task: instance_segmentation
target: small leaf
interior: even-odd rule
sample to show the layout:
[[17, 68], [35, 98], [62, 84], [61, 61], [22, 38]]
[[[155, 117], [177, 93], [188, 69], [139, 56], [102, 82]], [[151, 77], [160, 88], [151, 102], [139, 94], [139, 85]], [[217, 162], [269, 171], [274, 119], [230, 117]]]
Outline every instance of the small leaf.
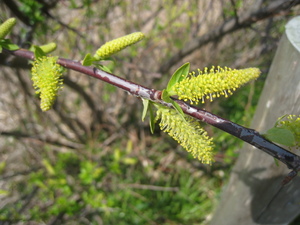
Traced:
[[175, 71], [175, 72], [172, 76], [168, 83], [167, 88], [168, 91], [171, 91], [172, 86], [184, 79], [185, 79], [189, 72], [190, 67], [190, 63], [186, 63], [183, 65]]
[[142, 121], [144, 121], [146, 115], [149, 107], [149, 100], [147, 99], [142, 99], [143, 103], [143, 108], [142, 117]]
[[42, 49], [38, 46], [34, 46], [36, 45], [32, 46], [34, 47], [34, 53], [35, 59], [42, 58], [40, 57], [46, 56], [46, 55]]
[[151, 102], [149, 102], [149, 108], [150, 122], [150, 130], [152, 134], [154, 134], [155, 124], [155, 118], [152, 106], [153, 103]]
[[84, 66], [88, 66], [92, 65], [93, 61], [95, 61], [94, 57], [90, 55], [92, 54], [89, 53], [87, 54], [86, 54], [83, 60], [82, 65]]
[[106, 66], [99, 64], [98, 63], [96, 67], [106, 72], [111, 73], [113, 72]]
[[273, 158], [275, 163], [278, 168], [279, 166], [279, 160], [275, 158]]
[[14, 51], [19, 49], [19, 46], [15, 44], [12, 43], [11, 40], [7, 39], [3, 39], [1, 40], [0, 41], [0, 45], [1, 49], [4, 48], [11, 51]]
[[291, 147], [295, 145], [295, 139], [293, 133], [289, 130], [282, 128], [274, 127], [270, 129], [269, 129], [264, 136], [271, 141], [276, 142], [276, 143]]
[[171, 103], [172, 101], [172, 99], [171, 99], [169, 94], [167, 90], [165, 88], [162, 92], [162, 97], [161, 95], [162, 100], [168, 103]]
[[168, 103], [171, 103], [176, 111], [183, 117], [184, 120], [184, 114], [180, 106], [172, 99], [171, 98], [168, 91], [165, 88], [162, 93], [162, 100], [163, 100]]

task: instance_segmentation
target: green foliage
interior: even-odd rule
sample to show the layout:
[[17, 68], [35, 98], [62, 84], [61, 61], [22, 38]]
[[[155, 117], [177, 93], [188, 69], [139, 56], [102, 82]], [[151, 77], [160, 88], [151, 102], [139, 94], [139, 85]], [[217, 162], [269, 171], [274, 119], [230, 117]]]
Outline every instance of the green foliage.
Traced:
[[19, 49], [19, 47], [11, 42], [11, 40], [7, 39], [1, 39], [0, 42], [0, 53], [2, 52], [2, 48], [6, 48], [5, 49], [13, 51]]
[[233, 1], [229, 2], [231, 3], [228, 2], [226, 7], [224, 7], [223, 12], [225, 17], [229, 17], [238, 16], [234, 14], [238, 11], [238, 9], [242, 8], [243, 4], [243, 0], [236, 0], [238, 1], [234, 1], [234, 4], [233, 6], [232, 3]]
[[[57, 218], [59, 213], [64, 213], [64, 222], [71, 224], [98, 224], [101, 219], [104, 224], [205, 224], [215, 204], [215, 195], [220, 191], [224, 177], [220, 178], [216, 174], [229, 172], [223, 169], [214, 173], [214, 177], [207, 177], [204, 172], [195, 167], [191, 157], [174, 153], [177, 144], [166, 139], [157, 138], [157, 134], [150, 137], [147, 129], [138, 122], [141, 112], [138, 104], [127, 102], [127, 96], [112, 86], [70, 73], [71, 80], [80, 82], [77, 88], [71, 85], [62, 93], [69, 101], [61, 101], [59, 107], [46, 115], [41, 115], [34, 107], [34, 99], [24, 95], [22, 82], [4, 83], [10, 87], [12, 97], [21, 92], [26, 106], [14, 105], [11, 114], [21, 119], [17, 129], [40, 140], [23, 142], [19, 139], [12, 141], [25, 146], [29, 151], [11, 145], [11, 149], [16, 155], [22, 152], [22, 160], [8, 161], [2, 171], [3, 176], [11, 175], [11, 168], [19, 168], [22, 175], [22, 168], [28, 166], [33, 172], [29, 180], [26, 174], [7, 179], [8, 193], [2, 194], [4, 207], [0, 209], [0, 220], [16, 223], [49, 223]], [[134, 46], [116, 57], [118, 64], [104, 64], [117, 74], [121, 74], [146, 86], [164, 87], [170, 74], [164, 74], [160, 77], [151, 75], [165, 62], [194, 37], [199, 36], [211, 30], [221, 22], [222, 16], [217, 16], [219, 10], [224, 12], [222, 8], [209, 7], [209, 1], [196, 1], [188, 2], [169, 0], [156, 3], [145, 2], [138, 4], [127, 1], [66, 1], [64, 8], [59, 5], [50, 11], [54, 18], [45, 19], [41, 12], [42, 1], [21, 0], [26, 7], [23, 11], [33, 24], [38, 24], [33, 35], [34, 43], [44, 43], [48, 40], [56, 40], [60, 42], [57, 50], [62, 57], [77, 59], [82, 59], [85, 54], [78, 54], [99, 45], [112, 37], [137, 30], [147, 31], [147, 39], [140, 43], [143, 47]], [[275, 20], [269, 20], [271, 30], [267, 43], [264, 35], [256, 35], [261, 30], [265, 30], [263, 22], [255, 25], [255, 31], [250, 29], [237, 32], [215, 45], [204, 46], [187, 57], [191, 64], [200, 67], [216, 64], [245, 66], [239, 63], [245, 59], [249, 66], [263, 64], [262, 71], [267, 69], [272, 55], [267, 49], [267, 57], [251, 57], [253, 50], [262, 47], [258, 43], [269, 44], [276, 43], [284, 28], [285, 20], [279, 17]], [[216, 100], [211, 104], [203, 105], [206, 109], [233, 121], [249, 125], [261, 88], [252, 90], [247, 86], [228, 99]], [[242, 142], [226, 133], [210, 129], [209, 134], [213, 133], [219, 162], [227, 167], [233, 164]], [[59, 137], [58, 142], [66, 140], [79, 149], [72, 153], [63, 153], [69, 147], [49, 146], [53, 151], [47, 156], [41, 146], [54, 137], [54, 132]], [[149, 101], [150, 127], [154, 131], [153, 103]], [[24, 40], [26, 35], [30, 33], [27, 27], [22, 26], [20, 40]], [[97, 111], [90, 112], [88, 99], [94, 99]], [[10, 42], [3, 47], [13, 50], [19, 48]], [[132, 148], [124, 149], [129, 138], [133, 140]], [[79, 147], [83, 143], [91, 143], [98, 147]], [[235, 10], [231, 7], [225, 17], [233, 15]], [[67, 27], [58, 22], [70, 21]], [[6, 148], [2, 148], [1, 155], [6, 156]], [[175, 191], [166, 191], [167, 187], [175, 187]], [[167, 98], [173, 95], [165, 91]], [[89, 64], [99, 68], [103, 65]], [[92, 118], [96, 112], [99, 119]], [[42, 164], [39, 170], [34, 169]], [[282, 31], [278, 30], [278, 22]], [[16, 111], [19, 107], [23, 111]], [[208, 11], [202, 14], [203, 9]]]
[[289, 147], [293, 147], [295, 146], [300, 147], [300, 116], [292, 115], [285, 115], [278, 118], [273, 128], [269, 129], [264, 135], [266, 138], [272, 141]]
[[[125, 149], [121, 149], [116, 146], [113, 152], [104, 155], [96, 160], [91, 159], [87, 155], [80, 155], [72, 152], [58, 153], [54, 162], [44, 157], [42, 167], [37, 171], [30, 174], [30, 178], [23, 188], [23, 193], [28, 193], [37, 188], [36, 197], [37, 201], [33, 202], [25, 211], [29, 211], [29, 215], [18, 213], [18, 209], [22, 207], [22, 203], [18, 206], [14, 204], [0, 211], [1, 219], [39, 221], [46, 223], [60, 214], [65, 215], [69, 222], [79, 223], [77, 216], [85, 213], [85, 219], [92, 223], [96, 223], [97, 217], [101, 217], [104, 224], [146, 224], [150, 222], [162, 224], [177, 223], [190, 224], [201, 223], [206, 219], [207, 213], [211, 211], [214, 204], [215, 198], [211, 190], [216, 189], [219, 182], [215, 179], [209, 180], [205, 176], [201, 176], [197, 173], [193, 174], [188, 173], [185, 169], [171, 165], [164, 165], [170, 172], [160, 171], [160, 165], [142, 166], [140, 162], [131, 156], [132, 152], [132, 143], [128, 142]], [[158, 179], [151, 178], [151, 173], [160, 173]], [[85, 150], [90, 152], [96, 149], [87, 149]], [[96, 151], [103, 151], [101, 148]], [[170, 177], [170, 173], [175, 174]]]
[[[177, 83], [181, 81], [187, 77], [189, 73], [190, 69], [190, 63], [185, 63], [175, 71], [173, 75], [171, 77], [167, 85], [166, 91], [170, 92], [172, 91], [172, 87]], [[170, 94], [173, 95], [173, 93]]]
[[46, 19], [45, 18], [42, 14], [42, 10], [41, 9], [43, 5], [37, 1], [33, 0], [19, 0], [19, 1], [21, 4], [19, 8], [26, 16], [28, 18], [31, 25], [34, 25], [35, 23], [42, 22]]
[[263, 135], [268, 139], [279, 144], [285, 145], [290, 147], [295, 145], [295, 139], [293, 134], [290, 130], [282, 128], [276, 127], [274, 127], [270, 129]]
[[150, 100], [144, 99], [142, 99], [143, 105], [142, 120], [143, 122], [144, 120], [146, 115], [149, 108], [149, 104]]
[[146, 116], [147, 112], [149, 112], [149, 122], [150, 130], [152, 134], [154, 133], [155, 125], [155, 118], [153, 110], [153, 104], [150, 100], [144, 99], [142, 99], [143, 103], [143, 105], [142, 120], [143, 122]]

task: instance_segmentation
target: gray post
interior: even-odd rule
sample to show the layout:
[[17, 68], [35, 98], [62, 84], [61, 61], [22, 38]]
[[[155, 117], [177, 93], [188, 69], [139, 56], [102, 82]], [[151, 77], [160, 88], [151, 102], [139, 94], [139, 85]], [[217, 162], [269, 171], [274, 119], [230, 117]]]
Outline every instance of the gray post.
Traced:
[[[280, 224], [289, 224], [300, 212], [300, 177], [298, 176], [289, 184], [285, 187], [281, 187], [281, 182], [289, 172], [285, 165], [276, 166], [273, 158], [246, 143], [241, 150], [239, 157], [231, 173], [229, 181], [222, 194], [219, 206], [215, 212], [210, 225], [217, 225]], [[272, 127], [278, 117], [287, 114], [300, 114], [300, 17], [296, 17], [286, 25], [286, 31], [281, 40], [269, 72], [251, 127], [259, 132], [263, 132]], [[299, 155], [300, 151], [292, 150]]]

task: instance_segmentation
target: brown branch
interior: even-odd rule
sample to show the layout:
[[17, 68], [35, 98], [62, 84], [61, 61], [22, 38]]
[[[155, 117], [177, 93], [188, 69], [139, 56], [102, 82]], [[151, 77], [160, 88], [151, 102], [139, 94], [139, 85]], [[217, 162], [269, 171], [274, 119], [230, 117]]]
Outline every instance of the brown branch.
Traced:
[[[293, 153], [267, 140], [256, 131], [242, 126], [222, 118], [209, 112], [191, 105], [180, 100], [173, 98], [179, 105], [182, 109], [184, 113], [224, 131], [252, 145], [284, 163], [292, 171], [285, 180], [284, 184], [291, 180], [300, 169], [300, 157]], [[96, 78], [120, 88], [137, 97], [150, 100], [168, 107], [173, 108], [171, 104], [163, 101], [161, 98], [161, 91], [148, 88], [104, 71], [91, 67], [82, 66], [81, 63], [67, 59], [58, 58], [57, 63], [65, 67]], [[33, 52], [22, 49], [15, 51], [4, 50], [13, 55], [22, 57], [33, 60], [34, 56]]]
[[250, 26], [258, 21], [273, 17], [279, 14], [280, 12], [289, 10], [294, 6], [300, 4], [300, 0], [277, 0], [272, 2], [264, 8], [259, 9], [255, 11], [250, 10], [246, 12], [241, 16], [237, 20], [236, 15], [211, 31], [199, 37], [194, 39], [186, 44], [182, 49], [172, 55], [175, 55], [162, 64], [159, 70], [161, 73], [165, 73], [174, 65], [182, 60], [186, 56], [192, 53], [201, 47], [209, 43], [217, 40], [228, 34], [233, 32]]

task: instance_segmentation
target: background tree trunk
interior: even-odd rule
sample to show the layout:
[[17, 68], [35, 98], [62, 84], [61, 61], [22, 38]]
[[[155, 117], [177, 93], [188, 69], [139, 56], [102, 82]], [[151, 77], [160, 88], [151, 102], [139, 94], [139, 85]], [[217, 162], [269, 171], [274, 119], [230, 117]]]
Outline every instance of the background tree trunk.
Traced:
[[[281, 182], [290, 171], [284, 164], [276, 165], [273, 158], [249, 145], [246, 143], [240, 152], [240, 155], [231, 173], [228, 185], [222, 194], [220, 203], [211, 222], [211, 225], [260, 224], [289, 224], [300, 212], [300, 180], [298, 176], [292, 182], [286, 186], [282, 187]], [[251, 127], [260, 132], [264, 132], [273, 126], [278, 117], [287, 114], [300, 114], [300, 53], [292, 43], [297, 44], [297, 39], [291, 42], [291, 32], [299, 36], [300, 26], [300, 17], [297, 17], [288, 23], [286, 32], [283, 36], [281, 40], [268, 75]], [[298, 154], [299, 151], [292, 150]], [[291, 23], [294, 27], [292, 30]]]

